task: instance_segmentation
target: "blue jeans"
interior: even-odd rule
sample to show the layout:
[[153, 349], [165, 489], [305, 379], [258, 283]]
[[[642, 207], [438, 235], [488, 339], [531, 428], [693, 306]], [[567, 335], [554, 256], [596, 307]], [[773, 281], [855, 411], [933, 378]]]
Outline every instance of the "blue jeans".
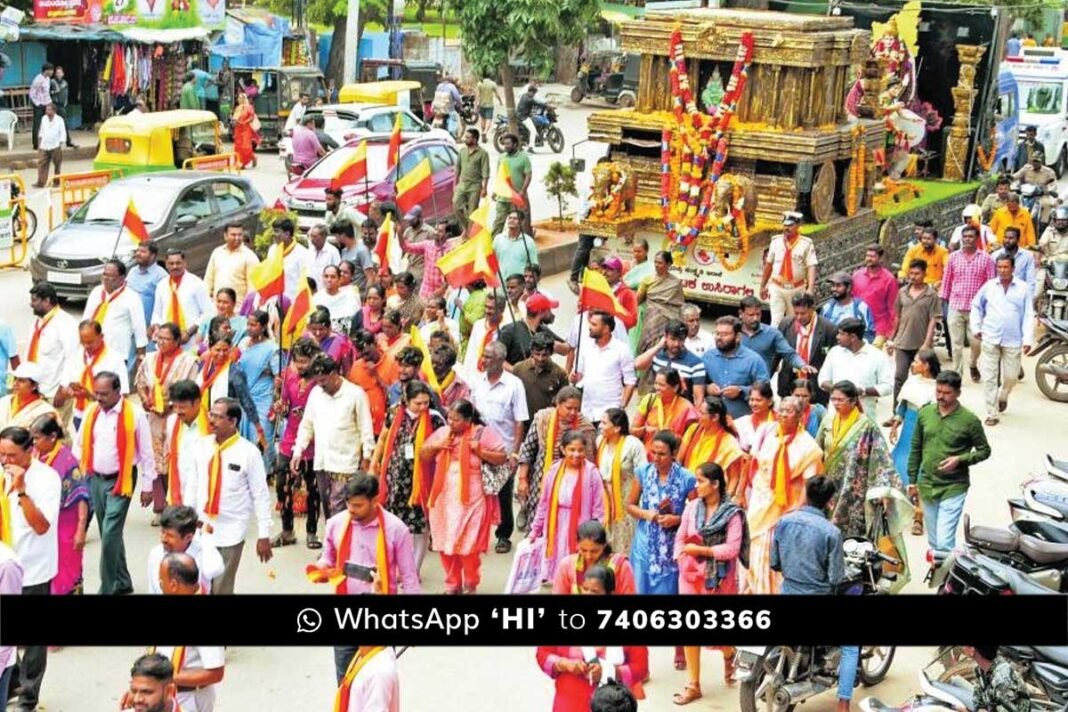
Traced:
[[[0, 675], [0, 709], [6, 709], [10, 684], [13, 678], [13, 673], [16, 668], [14, 664], [6, 668]], [[12, 655], [16, 655], [15, 651], [12, 651]]]
[[966, 492], [958, 495], [932, 501], [923, 500], [922, 502], [929, 547], [937, 559], [944, 559], [955, 547], [957, 528], [964, 508]]
[[841, 651], [837, 697], [841, 700], [851, 700], [853, 695], [859, 662], [860, 652], [860, 646], [842, 646]]

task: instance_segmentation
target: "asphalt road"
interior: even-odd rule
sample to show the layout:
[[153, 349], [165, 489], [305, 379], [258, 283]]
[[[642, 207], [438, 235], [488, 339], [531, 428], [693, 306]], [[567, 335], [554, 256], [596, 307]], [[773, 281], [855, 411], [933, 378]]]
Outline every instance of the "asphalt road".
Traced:
[[[507, 708], [511, 712], [534, 712], [551, 708], [553, 684], [536, 666], [533, 648], [410, 648], [399, 662], [404, 710], [462, 709], [479, 712]], [[1062, 434], [1066, 406], [1045, 400], [1033, 385], [1034, 360], [1025, 359], [1026, 379], [1015, 392], [1001, 424], [991, 431], [993, 458], [976, 469], [965, 512], [976, 522], [1004, 526], [1010, 521], [1006, 498], [1018, 495], [1020, 486], [1052, 446], [1060, 457], [1068, 459], [1068, 449], [1052, 435]], [[335, 689], [330, 649], [261, 648], [230, 648], [227, 655], [227, 671], [216, 700], [222, 712], [257, 712], [287, 709], [330, 709]], [[50, 712], [111, 712], [127, 684], [129, 667], [140, 648], [66, 648], [50, 654], [41, 705]], [[302, 544], [277, 550], [275, 558], [266, 566], [255, 559], [250, 541], [236, 581], [239, 593], [325, 593], [305, 580], [303, 567], [317, 557]], [[916, 673], [933, 657], [931, 648], [900, 649], [887, 679], [872, 692], [885, 701], [901, 702], [917, 690]], [[33, 319], [28, 304], [29, 275], [22, 269], [0, 270], [0, 291], [9, 301], [3, 317], [12, 325], [24, 351]], [[132, 507], [126, 528], [127, 555], [136, 590], [145, 591], [147, 551], [158, 541], [158, 530], [150, 526], [150, 511]], [[685, 684], [685, 673], [673, 671], [671, 649], [656, 649], [651, 653], [652, 676], [642, 710], [672, 710], [671, 695]], [[689, 707], [695, 710], [737, 710], [737, 690], [723, 688], [719, 653], [704, 653], [704, 698]], [[278, 157], [265, 153], [251, 175], [267, 203], [273, 202], [285, 179]], [[490, 553], [484, 558], [483, 592], [502, 591], [511, 557]], [[561, 274], [546, 280], [544, 287], [562, 301], [557, 324], [566, 333], [576, 303]], [[908, 537], [908, 546], [915, 577], [907, 593], [929, 593], [921, 582], [926, 542], [922, 537]], [[91, 530], [85, 553], [87, 591], [98, 588], [99, 537]], [[563, 129], [570, 142], [584, 135], [586, 108], [561, 110]], [[424, 590], [443, 591], [441, 567], [433, 557], [424, 564]], [[226, 624], [206, 621], [117, 620], [116, 624], [149, 627]], [[531, 191], [536, 216], [549, 215], [555, 206], [547, 201], [539, 181]], [[885, 626], [937, 624], [919, 620], [877, 620], [849, 622], [876, 630]], [[973, 410], [982, 411], [982, 388], [967, 382], [962, 401]], [[834, 709], [833, 693], [808, 701], [805, 709], [820, 712]], [[605, 147], [585, 142], [578, 151], [591, 165]], [[47, 225], [44, 194], [31, 193], [31, 204], [38, 212], [43, 227]], [[540, 177], [554, 158], [542, 152], [534, 156], [535, 174]], [[89, 169], [88, 161], [66, 165], [68, 172]], [[889, 405], [884, 403], [877, 417], [880, 422], [888, 416]], [[834, 620], [834, 608], [827, 606], [828, 621]], [[856, 700], [870, 693], [860, 689]]]

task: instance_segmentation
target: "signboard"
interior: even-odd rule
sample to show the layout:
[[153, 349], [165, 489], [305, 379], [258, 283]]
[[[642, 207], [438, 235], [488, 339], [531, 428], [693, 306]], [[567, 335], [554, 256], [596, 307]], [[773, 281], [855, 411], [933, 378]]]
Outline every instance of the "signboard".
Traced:
[[[714, 251], [705, 247], [702, 240], [695, 240], [687, 250], [685, 265], [680, 269], [675, 269], [675, 274], [682, 281], [686, 297], [697, 301], [721, 303], [736, 306], [739, 300], [746, 296], [758, 296], [766, 239], [763, 235], [757, 233], [752, 235], [749, 254], [742, 266], [734, 270], [727, 270]], [[639, 232], [641, 236], [646, 237], [651, 244], [659, 244], [663, 239], [663, 233]], [[737, 253], [727, 256], [732, 261], [737, 259]]]
[[226, 22], [225, 12], [226, 0], [34, 0], [34, 16], [37, 22], [61, 22], [73, 24], [103, 23], [113, 27], [133, 26], [151, 29], [180, 29], [191, 28], [224, 29]]
[[13, 214], [11, 199], [11, 179], [0, 180], [0, 249], [11, 249], [14, 244], [14, 235], [12, 218]]
[[100, 22], [102, 15], [102, 9], [101, 0], [34, 0], [33, 10], [35, 22], [61, 22], [78, 24]]

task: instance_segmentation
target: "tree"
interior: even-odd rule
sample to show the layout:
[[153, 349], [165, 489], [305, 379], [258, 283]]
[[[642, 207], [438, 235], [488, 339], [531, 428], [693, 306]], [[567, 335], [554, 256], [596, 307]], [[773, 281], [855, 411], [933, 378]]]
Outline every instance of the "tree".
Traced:
[[519, 132], [515, 116], [514, 79], [510, 59], [525, 60], [533, 70], [543, 77], [551, 70], [557, 46], [580, 43], [602, 8], [599, 0], [464, 0], [457, 4], [464, 55], [479, 74], [500, 74], [506, 106], [513, 132]]
[[575, 180], [576, 176], [575, 171], [568, 165], [561, 162], [553, 162], [543, 180], [548, 196], [555, 198], [558, 204], [558, 229], [564, 230], [564, 211], [567, 204], [567, 195], [578, 197], [578, 192]]

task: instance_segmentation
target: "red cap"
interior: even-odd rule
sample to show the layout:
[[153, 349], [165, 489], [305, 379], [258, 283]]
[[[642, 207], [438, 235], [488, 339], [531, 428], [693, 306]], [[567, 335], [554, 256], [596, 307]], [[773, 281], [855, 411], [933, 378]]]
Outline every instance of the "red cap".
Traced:
[[540, 312], [549, 311], [559, 306], [559, 302], [551, 299], [544, 294], [539, 292], [532, 295], [526, 301], [526, 308], [527, 312]]

